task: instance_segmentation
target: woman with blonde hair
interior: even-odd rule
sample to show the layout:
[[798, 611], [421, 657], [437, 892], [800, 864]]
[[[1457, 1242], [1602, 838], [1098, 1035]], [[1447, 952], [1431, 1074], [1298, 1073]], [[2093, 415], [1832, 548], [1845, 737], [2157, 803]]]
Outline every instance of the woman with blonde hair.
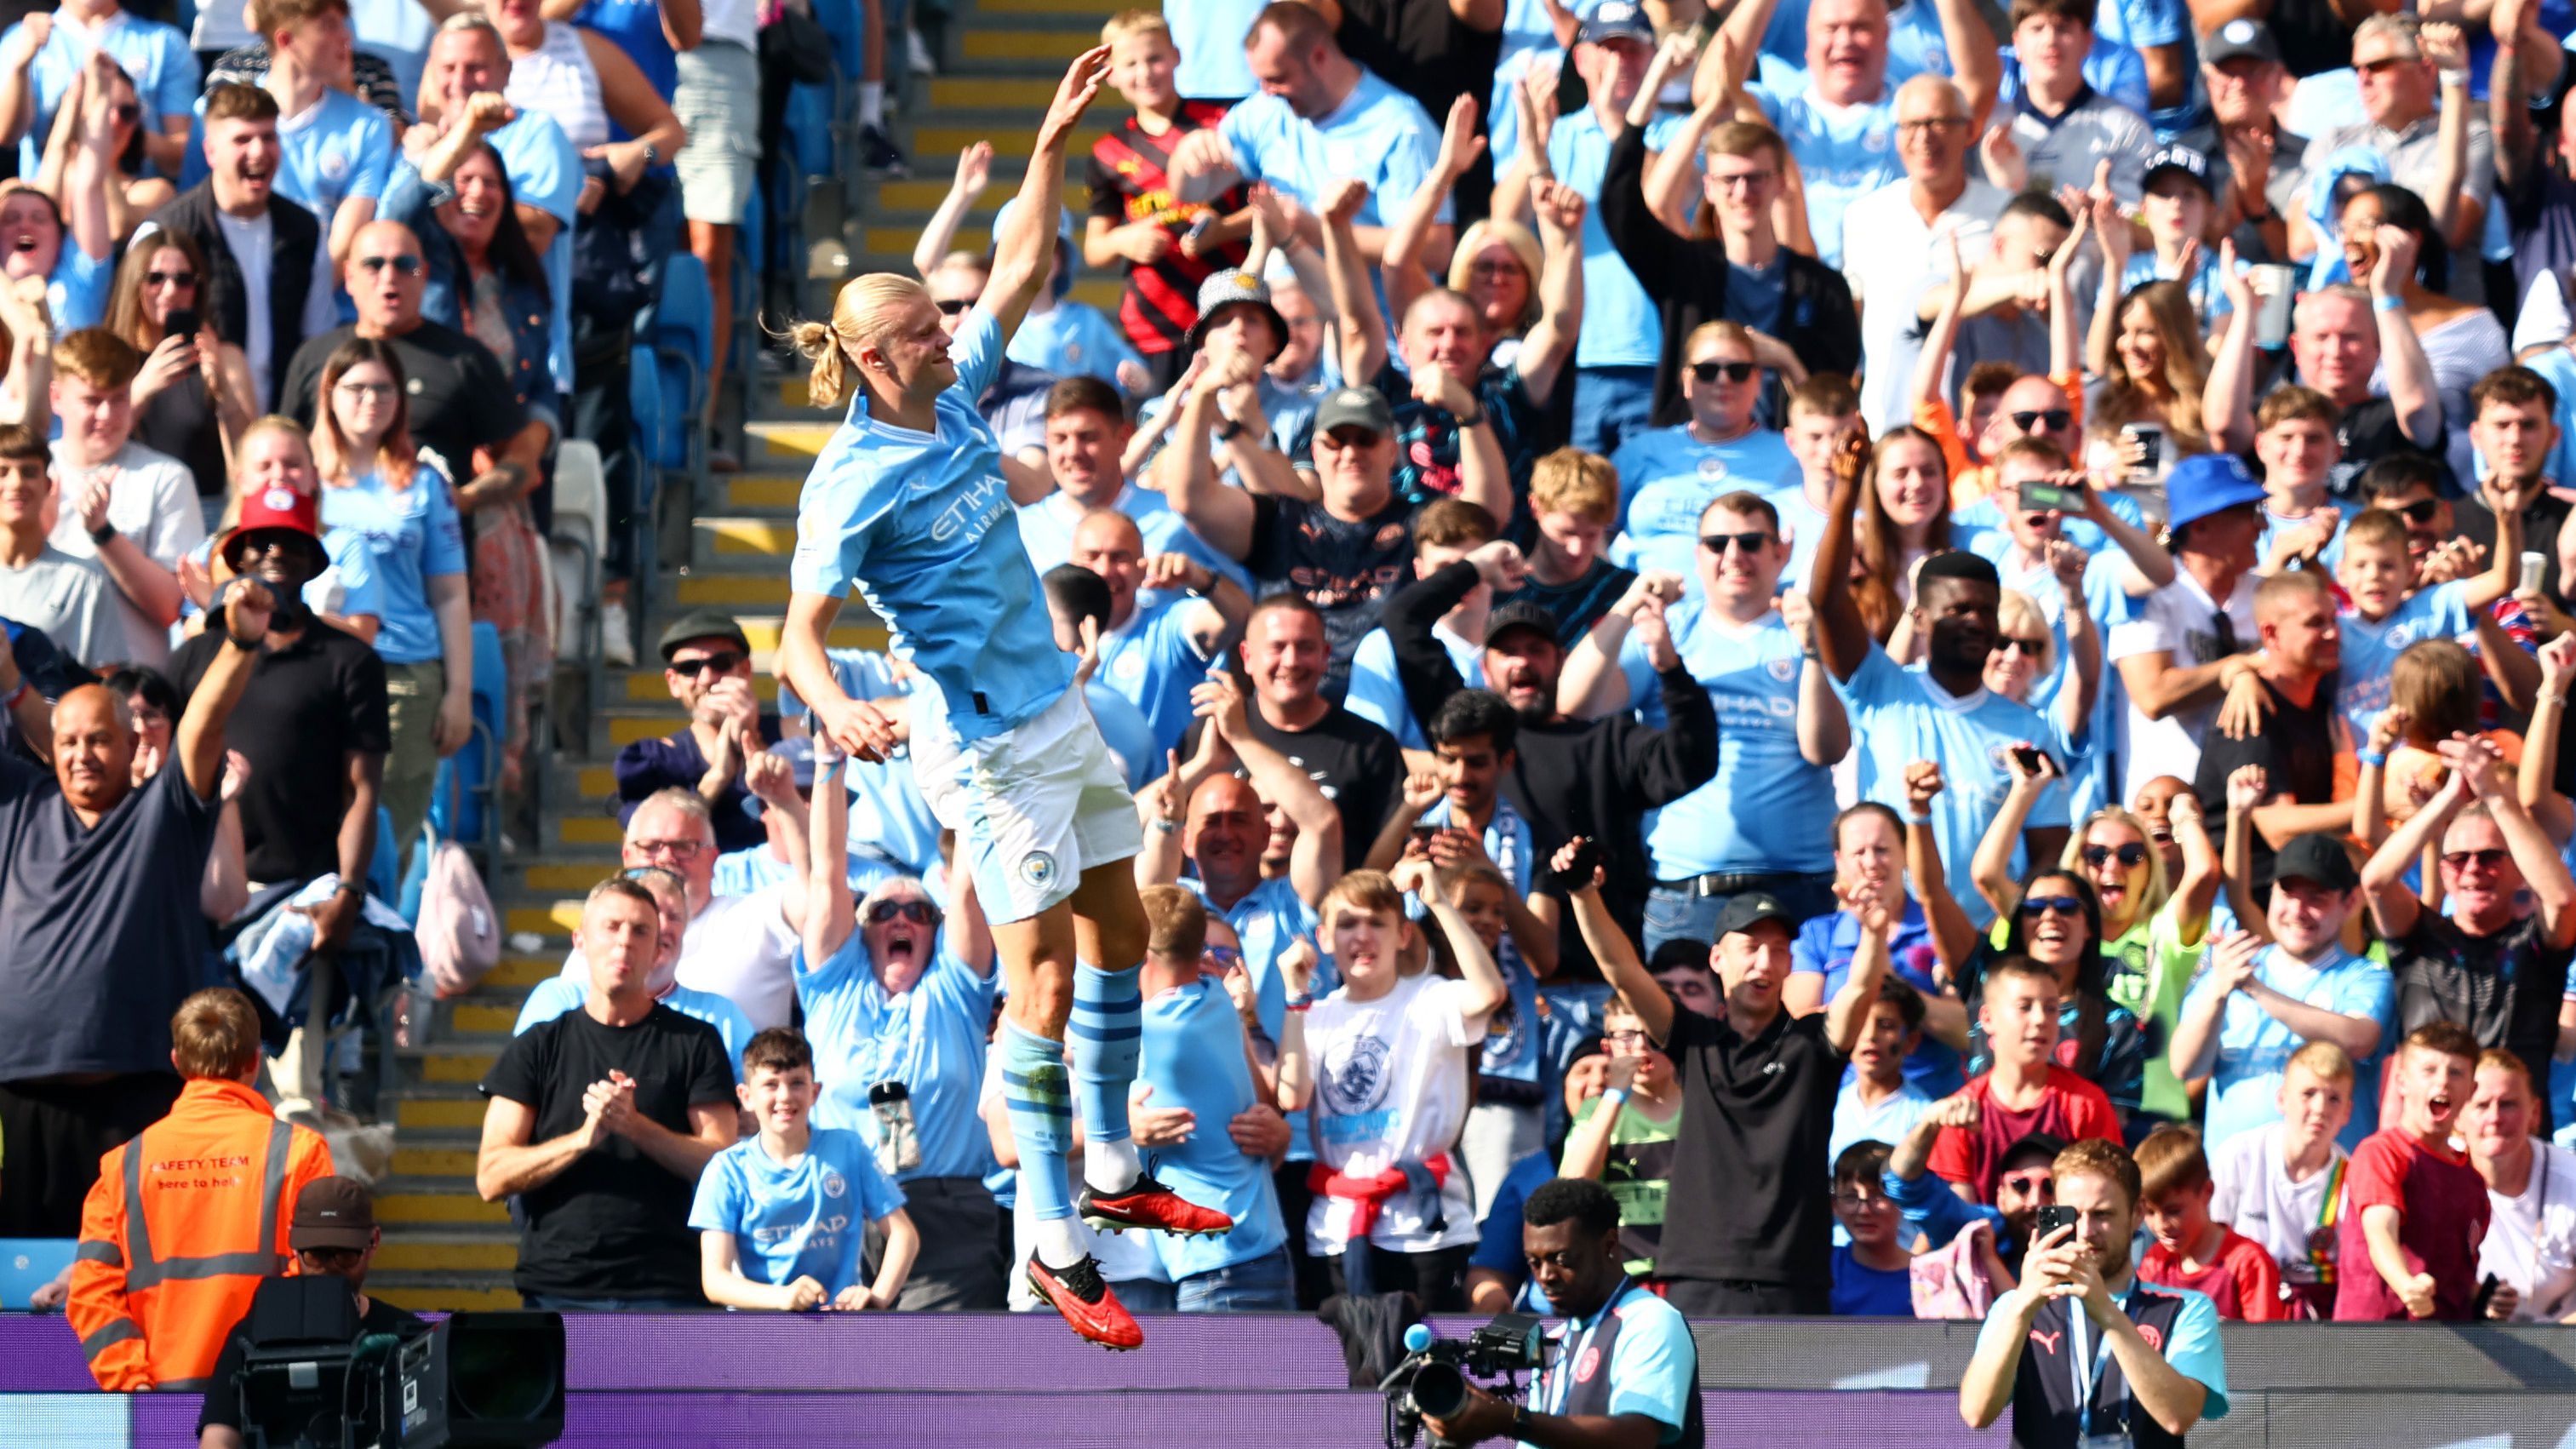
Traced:
[[[113, 282], [105, 326], [144, 355], [145, 362], [129, 387], [135, 441], [187, 464], [193, 475], [210, 533], [230, 500], [226, 462], [255, 418], [256, 390], [243, 350], [218, 338], [206, 301], [211, 273], [199, 242], [187, 232], [160, 229], [129, 248]], [[169, 329], [171, 319], [186, 320], [194, 315], [194, 332], [184, 336]]]
[[[1233, 1219], [1184, 1200], [1147, 1174], [1131, 1137], [1127, 1103], [1143, 1009], [1136, 980], [1149, 929], [1131, 866], [1142, 836], [1122, 767], [1093, 722], [1027, 560], [1012, 502], [994, 431], [974, 408], [1049, 275], [1069, 138], [1107, 75], [1105, 46], [1074, 60], [1041, 123], [1017, 198], [996, 238], [989, 284], [951, 336], [921, 282], [888, 274], [863, 275], [841, 289], [830, 323], [798, 323], [794, 342], [812, 362], [809, 395], [824, 407], [849, 399], [847, 419], [822, 449], [804, 488], [779, 669], [813, 714], [818, 791], [834, 790], [838, 751], [881, 761], [897, 743], [885, 714], [844, 692], [824, 651], [831, 627], [854, 586], [907, 646], [916, 681], [909, 739], [915, 773], [934, 811], [960, 828], [961, 854], [1002, 956], [1009, 1007], [994, 1046], [1003, 1073], [1046, 1089], [1009, 1093], [1008, 1122], [1020, 1162], [1019, 1188], [1037, 1223], [1026, 1278], [1082, 1337], [1116, 1349], [1141, 1347], [1143, 1334], [1101, 1275], [1076, 1224], [1076, 1210], [1095, 1225], [1187, 1232], [1225, 1232]], [[1210, 377], [1190, 390], [1179, 427], [1185, 439], [1206, 434], [1217, 387], [1242, 378]], [[1067, 1169], [1075, 1102], [1088, 1134], [1079, 1200]], [[1300, 6], [1259, 22], [1292, 33], [1321, 29]]]
[[[2096, 310], [2088, 344], [2088, 366], [2099, 381], [2087, 408], [2087, 466], [2128, 480], [2128, 490], [2161, 514], [2161, 479], [2176, 458], [2210, 451], [2211, 445], [2201, 418], [2210, 358], [2185, 284], [2175, 281], [2152, 281], [2132, 288], [2114, 304]], [[2162, 434], [2153, 465], [2145, 461], [2151, 445], [2141, 434], [2149, 429]]]

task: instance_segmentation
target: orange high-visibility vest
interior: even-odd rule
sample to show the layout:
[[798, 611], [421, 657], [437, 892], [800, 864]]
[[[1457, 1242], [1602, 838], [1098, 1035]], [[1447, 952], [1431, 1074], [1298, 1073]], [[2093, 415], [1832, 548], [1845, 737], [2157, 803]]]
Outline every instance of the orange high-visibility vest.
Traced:
[[291, 1267], [286, 1235], [296, 1195], [306, 1183], [333, 1173], [328, 1146], [319, 1133], [278, 1120], [258, 1092], [236, 1081], [189, 1079], [169, 1115], [102, 1159], [100, 1175], [85, 1202], [66, 1312], [96, 1381], [107, 1391], [199, 1388], [210, 1375], [227, 1334], [246, 1312], [258, 1283]]

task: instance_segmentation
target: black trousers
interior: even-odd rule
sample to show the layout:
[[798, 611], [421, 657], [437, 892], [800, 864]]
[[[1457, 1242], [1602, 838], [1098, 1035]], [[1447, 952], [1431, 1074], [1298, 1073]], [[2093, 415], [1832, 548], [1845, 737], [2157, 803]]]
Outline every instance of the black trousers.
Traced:
[[1829, 1289], [1824, 1284], [1800, 1285], [1729, 1280], [1674, 1278], [1665, 1282], [1665, 1298], [1690, 1318], [1735, 1318], [1781, 1316], [1827, 1316], [1830, 1312]]
[[0, 1141], [6, 1141], [6, 1169], [0, 1169], [0, 1237], [73, 1238], [78, 1236], [84, 1199], [98, 1178], [101, 1158], [168, 1114], [181, 1089], [181, 1078], [170, 1073], [125, 1074], [87, 1085], [35, 1082], [0, 1084]]
[[[1371, 1291], [1379, 1293], [1409, 1291], [1418, 1296], [1427, 1312], [1466, 1312], [1465, 1273], [1475, 1246], [1471, 1243], [1426, 1252], [1400, 1253], [1371, 1247]], [[1343, 1255], [1326, 1257], [1332, 1293], [1341, 1293], [1348, 1289]]]

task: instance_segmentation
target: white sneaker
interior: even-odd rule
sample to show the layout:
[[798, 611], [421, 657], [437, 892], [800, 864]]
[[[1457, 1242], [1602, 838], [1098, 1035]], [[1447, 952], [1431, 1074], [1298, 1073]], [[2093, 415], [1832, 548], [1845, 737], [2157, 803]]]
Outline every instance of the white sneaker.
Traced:
[[905, 35], [908, 67], [911, 73], [918, 76], [933, 76], [938, 73], [936, 63], [918, 30], [907, 26]]
[[611, 601], [601, 604], [600, 615], [604, 661], [614, 667], [633, 668], [637, 661], [626, 608], [622, 602]]

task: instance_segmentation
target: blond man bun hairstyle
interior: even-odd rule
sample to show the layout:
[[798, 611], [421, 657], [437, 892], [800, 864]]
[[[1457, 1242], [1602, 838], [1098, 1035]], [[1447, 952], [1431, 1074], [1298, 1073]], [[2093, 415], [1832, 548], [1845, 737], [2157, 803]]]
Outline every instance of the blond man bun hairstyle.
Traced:
[[857, 391], [849, 372], [859, 349], [876, 342], [900, 322], [903, 309], [915, 299], [926, 299], [926, 290], [919, 281], [892, 273], [872, 273], [852, 279], [838, 293], [830, 323], [802, 321], [790, 327], [789, 340], [810, 361], [809, 404], [819, 407], [836, 407]]

